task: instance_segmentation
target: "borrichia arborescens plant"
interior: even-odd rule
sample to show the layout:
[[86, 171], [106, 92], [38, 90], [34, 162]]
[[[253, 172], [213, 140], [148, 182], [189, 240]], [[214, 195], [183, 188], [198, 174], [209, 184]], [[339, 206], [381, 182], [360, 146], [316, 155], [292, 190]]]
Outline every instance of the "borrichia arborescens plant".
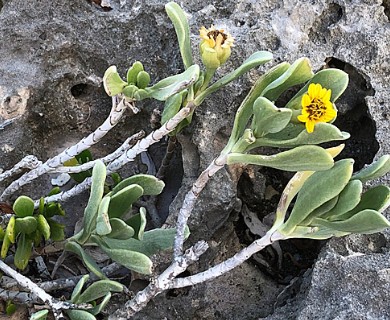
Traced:
[[[18, 217], [11, 217], [5, 232], [0, 231], [4, 248], [9, 249], [8, 240], [22, 239], [20, 247], [31, 251], [32, 244], [27, 227], [37, 226], [33, 231], [48, 240], [49, 232], [41, 216], [46, 204], [53, 201], [65, 201], [86, 188], [91, 187], [89, 200], [85, 207], [81, 230], [64, 242], [64, 250], [77, 254], [94, 277], [102, 278], [81, 292], [89, 277], [85, 276], [80, 278], [69, 301], [60, 303], [21, 276], [19, 282], [47, 302], [58, 319], [63, 309], [71, 319], [93, 319], [107, 304], [113, 292], [124, 292], [125, 288], [119, 283], [105, 279], [106, 275], [86, 249], [90, 247], [98, 247], [114, 262], [136, 272], [152, 276], [152, 282], [109, 318], [126, 319], [144, 307], [150, 299], [165, 290], [191, 285], [210, 280], [232, 269], [266, 246], [276, 241], [294, 238], [324, 239], [356, 233], [369, 233], [381, 231], [390, 225], [382, 213], [389, 204], [390, 190], [387, 186], [375, 186], [363, 192], [363, 183], [381, 176], [390, 171], [390, 156], [384, 156], [360, 172], [353, 174], [353, 159], [334, 161], [344, 146], [323, 149], [321, 143], [347, 140], [350, 136], [331, 123], [337, 118], [336, 101], [348, 86], [348, 75], [343, 71], [330, 68], [314, 73], [308, 58], [300, 58], [292, 63], [284, 62], [274, 66], [259, 77], [237, 110], [228, 141], [219, 154], [201, 174], [185, 197], [174, 229], [157, 228], [145, 232], [147, 211], [136, 203], [160, 194], [165, 185], [161, 180], [149, 175], [142, 174], [116, 180], [115, 186], [107, 189], [106, 176], [113, 173], [165, 136], [175, 136], [191, 123], [193, 114], [212, 94], [248, 71], [272, 60], [272, 54], [266, 51], [255, 52], [239, 66], [222, 77], [215, 79], [217, 69], [225, 66], [233, 48], [234, 39], [226, 30], [215, 27], [201, 27], [198, 48], [202, 66], [195, 64], [192, 50], [188, 20], [179, 4], [171, 2], [166, 5], [166, 11], [174, 26], [185, 71], [154, 83], [141, 61], [135, 61], [128, 70], [125, 79], [120, 76], [115, 65], [108, 68], [103, 77], [104, 88], [113, 101], [110, 116], [96, 131], [73, 146], [44, 163], [39, 163], [29, 172], [12, 183], [0, 197], [4, 199], [25, 184], [47, 172], [69, 173], [80, 182], [74, 188], [35, 202], [25, 196], [14, 204]], [[202, 240], [184, 252], [184, 242], [189, 234], [187, 223], [199, 195], [216, 172], [228, 165], [237, 163], [265, 166], [296, 173], [285, 188], [276, 211], [274, 224], [265, 235], [229, 259], [205, 271], [186, 278], [175, 278], [204, 253], [209, 246]], [[144, 133], [133, 135], [114, 152], [100, 159], [92, 160], [91, 156], [85, 161], [79, 157], [118, 123], [128, 108], [137, 113], [137, 101], [153, 99], [163, 102], [162, 126], [143, 138]], [[154, 273], [152, 255], [173, 247], [172, 264], [160, 276]], [[286, 91], [298, 86], [302, 87], [286, 104], [281, 98]], [[18, 275], [0, 260], [0, 268], [18, 280]], [[24, 226], [16, 236], [12, 232], [15, 223]], [[34, 319], [43, 319], [47, 313], [40, 311], [34, 315]], [[28, 211], [16, 208], [21, 204], [29, 207]], [[23, 268], [28, 262], [28, 258], [23, 260]], [[92, 307], [97, 298], [100, 304]]]

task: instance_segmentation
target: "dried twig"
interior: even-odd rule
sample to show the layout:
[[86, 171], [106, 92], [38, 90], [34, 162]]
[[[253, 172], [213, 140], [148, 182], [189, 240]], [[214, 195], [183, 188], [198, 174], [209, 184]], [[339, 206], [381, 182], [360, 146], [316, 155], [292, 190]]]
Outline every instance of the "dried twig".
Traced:
[[1, 260], [0, 261], [0, 269], [5, 273], [17, 281], [19, 285], [25, 289], [29, 290], [32, 294], [40, 299], [44, 303], [48, 304], [51, 308], [53, 312], [56, 319], [60, 319], [64, 317], [63, 316], [61, 310], [66, 309], [81, 309], [90, 308], [92, 305], [81, 304], [83, 305], [77, 305], [69, 302], [59, 301], [54, 298], [29, 279], [16, 271], [10, 267]]
[[208, 249], [208, 244], [204, 241], [200, 241], [186, 251], [184, 255], [177, 259], [159, 276], [145, 289], [137, 293], [137, 295], [131, 300], [126, 303], [124, 308], [118, 310], [108, 318], [117, 320], [128, 319], [133, 315], [144, 308], [151, 299], [163, 291], [168, 289], [171, 282], [176, 276], [186, 270], [190, 264], [198, 260], [201, 255]]
[[[76, 285], [83, 275], [78, 275], [80, 276], [75, 276], [66, 278], [58, 279], [50, 281], [43, 282], [39, 284], [39, 287], [47, 292], [63, 289], [75, 287]], [[111, 263], [111, 264], [103, 268], [102, 269], [103, 274], [104, 274], [108, 277], [109, 277], [123, 267], [117, 263]], [[94, 281], [99, 279], [95, 274], [91, 273], [88, 275], [90, 276], [89, 281], [90, 282]]]
[[168, 140], [168, 145], [163, 159], [159, 169], [156, 175], [156, 177], [162, 180], [164, 179], [166, 171], [169, 166], [171, 161], [177, 144], [177, 140], [176, 136], [170, 136]]
[[38, 177], [61, 165], [66, 161], [73, 158], [81, 152], [89, 148], [101, 140], [119, 121], [122, 117], [127, 107], [123, 99], [118, 104], [115, 96], [113, 98], [113, 105], [110, 113], [108, 117], [101, 126], [98, 127], [95, 131], [85, 138], [84, 138], [75, 145], [66, 149], [58, 155], [48, 160], [43, 164], [32, 170], [10, 184], [4, 191], [0, 198], [1, 202], [2, 201], [15, 192], [21, 187], [26, 184], [29, 183]]

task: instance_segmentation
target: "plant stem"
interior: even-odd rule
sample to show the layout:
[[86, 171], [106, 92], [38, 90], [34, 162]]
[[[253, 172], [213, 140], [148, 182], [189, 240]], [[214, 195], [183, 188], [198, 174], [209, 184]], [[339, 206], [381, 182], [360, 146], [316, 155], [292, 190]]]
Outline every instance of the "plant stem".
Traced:
[[172, 280], [171, 284], [169, 288], [179, 288], [193, 285], [207, 281], [211, 280], [224, 274], [238, 266], [250, 258], [254, 254], [260, 251], [267, 246], [270, 245], [276, 241], [285, 239], [284, 237], [276, 231], [272, 232], [267, 232], [265, 236], [255, 241], [250, 245], [239, 252], [232, 257], [203, 272], [199, 273], [195, 275], [183, 278], [177, 278]]
[[[130, 149], [112, 162], [107, 167], [107, 174], [109, 174], [117, 171], [125, 164], [134, 160], [136, 156], [142, 152], [146, 151], [149, 147], [174, 130], [178, 124], [190, 114], [197, 106], [192, 102], [190, 102], [171, 119], [160, 128], [152, 132], [147, 136], [141, 140], [140, 140]], [[83, 182], [77, 185], [68, 191], [64, 192], [45, 198], [45, 203], [52, 202], [63, 202], [80, 193], [88, 189], [91, 184], [91, 178], [86, 178]], [[35, 200], [35, 205], [39, 206], [39, 200]]]
[[42, 175], [61, 165], [66, 161], [74, 157], [98, 142], [117, 124], [122, 117], [127, 107], [123, 99], [118, 104], [115, 97], [113, 97], [113, 103], [111, 111], [108, 117], [101, 126], [98, 127], [95, 131], [85, 138], [84, 138], [75, 145], [66, 149], [55, 157], [49, 159], [43, 164], [32, 170], [10, 184], [4, 191], [0, 197], [0, 201], [4, 201], [8, 197], [18, 190], [24, 185], [32, 181]]
[[212, 176], [226, 164], [227, 155], [221, 154], [216, 158], [215, 158], [209, 166], [202, 172], [198, 178], [194, 183], [190, 191], [186, 195], [181, 208], [178, 215], [178, 219], [176, 225], [177, 230], [174, 245], [174, 257], [175, 259], [179, 258], [182, 254], [183, 250], [184, 236], [184, 231], [187, 224], [188, 219], [195, 205], [195, 203], [200, 193], [204, 188], [211, 176]]

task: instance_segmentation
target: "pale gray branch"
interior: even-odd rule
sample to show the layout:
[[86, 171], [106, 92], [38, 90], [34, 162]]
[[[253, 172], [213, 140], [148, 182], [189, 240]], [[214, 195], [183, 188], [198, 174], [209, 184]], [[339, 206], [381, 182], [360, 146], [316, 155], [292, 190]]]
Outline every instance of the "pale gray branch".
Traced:
[[[159, 141], [163, 137], [173, 131], [179, 123], [183, 120], [194, 110], [195, 106], [193, 103], [189, 103], [186, 107], [182, 109], [171, 119], [160, 128], [152, 132], [143, 139], [138, 141], [134, 146], [107, 166], [107, 174], [109, 174], [117, 171], [127, 163], [133, 161], [138, 154], [147, 150], [149, 146]], [[88, 189], [91, 184], [91, 178], [86, 178], [83, 182], [79, 184], [67, 191], [45, 198], [45, 202], [64, 202], [76, 195]], [[37, 206], [37, 201], [35, 203]]]
[[20, 173], [25, 169], [29, 169], [31, 170], [36, 168], [42, 164], [42, 162], [38, 160], [35, 156], [31, 155], [29, 155], [25, 157], [19, 162], [11, 169], [6, 171], [1, 174], [0, 175], [0, 181], [2, 181], [12, 176]]
[[110, 113], [108, 117], [101, 126], [100, 126], [92, 133], [88, 136], [84, 138], [75, 145], [66, 149], [58, 155], [49, 159], [43, 164], [32, 170], [10, 184], [4, 191], [0, 198], [1, 201], [3, 201], [15, 192], [21, 187], [42, 175], [61, 165], [66, 161], [71, 159], [80, 153], [98, 142], [117, 124], [122, 117], [126, 109], [127, 108], [123, 99], [118, 104], [115, 97], [113, 97], [113, 105]]
[[171, 281], [170, 288], [179, 288], [193, 285], [207, 281], [211, 280], [222, 275], [235, 268], [250, 258], [254, 254], [260, 251], [267, 246], [272, 245], [275, 241], [284, 240], [283, 236], [276, 231], [266, 233], [264, 237], [255, 241], [250, 245], [239, 252], [232, 257], [203, 272], [199, 273], [195, 275], [183, 278], [177, 278]]
[[121, 146], [112, 153], [100, 159], [93, 160], [83, 164], [75, 166], [62, 166], [51, 169], [49, 172], [63, 173], [67, 173], [69, 174], [74, 173], [78, 173], [86, 171], [92, 168], [95, 164], [99, 160], [106, 164], [110, 163], [116, 159], [125, 152], [130, 149], [135, 142], [145, 136], [145, 131], [141, 131], [126, 139], [125, 142]]
[[181, 208], [178, 215], [178, 219], [176, 225], [176, 233], [174, 245], [174, 257], [175, 259], [182, 255], [183, 250], [184, 236], [185, 228], [190, 215], [195, 205], [195, 203], [200, 193], [203, 189], [211, 177], [226, 164], [226, 155], [222, 154], [214, 159], [210, 165], [203, 171], [193, 185], [192, 188], [186, 195]]

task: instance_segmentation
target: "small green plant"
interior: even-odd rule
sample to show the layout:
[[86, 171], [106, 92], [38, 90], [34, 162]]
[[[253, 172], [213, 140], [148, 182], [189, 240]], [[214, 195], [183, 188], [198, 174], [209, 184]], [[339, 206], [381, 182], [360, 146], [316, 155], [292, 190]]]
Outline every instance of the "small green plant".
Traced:
[[[5, 230], [1, 229], [2, 237], [1, 258], [5, 258], [9, 249], [12, 244], [16, 244], [16, 249], [14, 257], [14, 264], [18, 269], [23, 270], [27, 267], [32, 251], [33, 245], [38, 247], [43, 239], [47, 241], [50, 239], [54, 241], [60, 241], [64, 239], [64, 226], [53, 219], [53, 217], [66, 215], [64, 211], [59, 203], [49, 203], [45, 204], [43, 198], [40, 199], [39, 209], [34, 209], [34, 201], [30, 198], [26, 196], [19, 196], [13, 204], [13, 210], [15, 214], [10, 219]], [[50, 196], [59, 192], [59, 188], [54, 188], [49, 194]]]
[[[172, 247], [176, 229], [155, 229], [145, 232], [146, 220], [146, 210], [141, 207], [139, 213], [129, 216], [133, 205], [142, 195], [158, 195], [164, 187], [164, 183], [153, 176], [142, 174], [129, 177], [118, 183], [108, 194], [104, 195], [104, 188], [106, 176], [106, 166], [98, 160], [94, 167], [92, 175], [92, 182], [90, 198], [84, 213], [83, 226], [81, 231], [66, 242], [65, 249], [74, 252], [80, 256], [89, 270], [100, 277], [105, 277], [94, 261], [85, 251], [82, 247], [90, 245], [97, 245], [113, 260], [130, 269], [143, 274], [150, 274], [152, 270], [152, 262], [149, 257], [155, 253]], [[190, 234], [187, 229], [186, 238]]]

